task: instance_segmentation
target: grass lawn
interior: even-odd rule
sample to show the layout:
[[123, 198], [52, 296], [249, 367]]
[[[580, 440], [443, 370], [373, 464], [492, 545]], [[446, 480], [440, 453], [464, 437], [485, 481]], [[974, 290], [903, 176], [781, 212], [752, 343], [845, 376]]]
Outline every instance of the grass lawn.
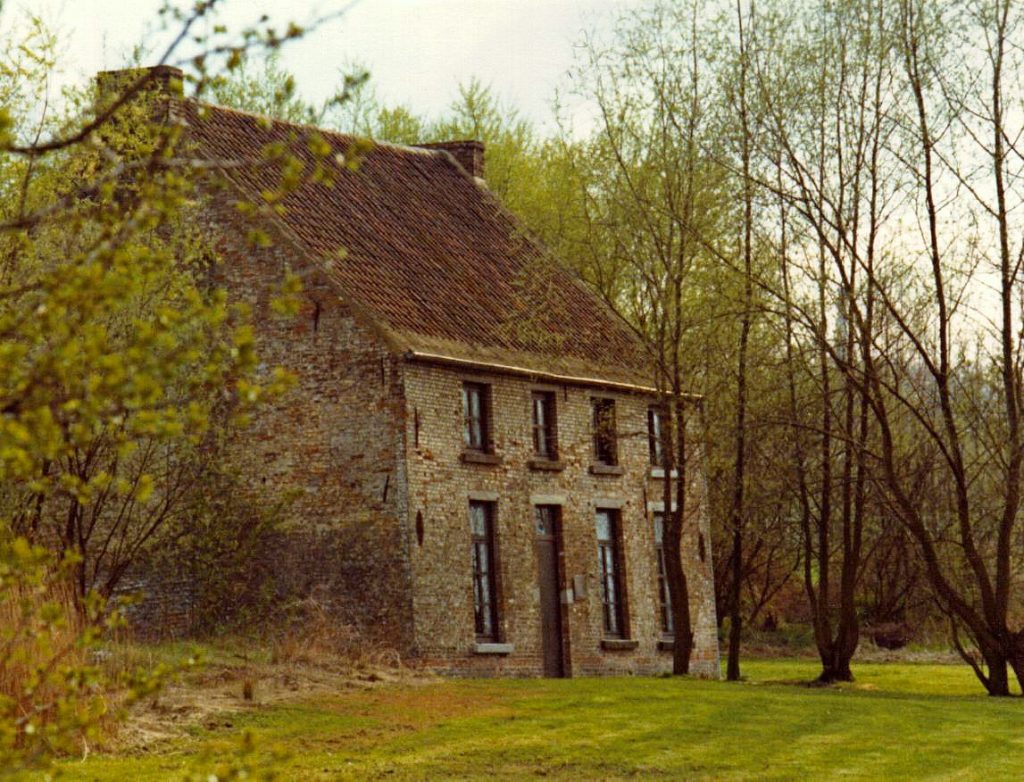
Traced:
[[283, 762], [283, 779], [510, 779], [543, 776], [564, 779], [666, 778], [765, 779], [887, 779], [911, 777], [937, 779], [1016, 779], [1024, 777], [1024, 701], [986, 698], [965, 666], [868, 664], [857, 665], [858, 683], [840, 688], [809, 688], [795, 683], [817, 673], [810, 661], [750, 661], [744, 667], [749, 680], [739, 684], [690, 680], [638, 678], [555, 680], [444, 680], [422, 684], [390, 684], [264, 706], [241, 708], [150, 753], [128, 757], [95, 755], [62, 765], [64, 779], [133, 780], [182, 779], [200, 755], [224, 758], [247, 728], [255, 736], [258, 752], [281, 748], [290, 756]]

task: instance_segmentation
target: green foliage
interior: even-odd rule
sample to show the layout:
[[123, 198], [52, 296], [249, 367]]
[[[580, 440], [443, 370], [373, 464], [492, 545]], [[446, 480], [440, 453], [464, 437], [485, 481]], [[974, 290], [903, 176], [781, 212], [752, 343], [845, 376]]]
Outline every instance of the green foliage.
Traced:
[[124, 715], [124, 710], [161, 687], [168, 669], [136, 670], [112, 679], [95, 660], [103, 651], [104, 636], [122, 623], [118, 607], [107, 603], [95, 592], [76, 602], [71, 580], [76, 562], [71, 555], [57, 562], [47, 549], [31, 545], [22, 537], [0, 543], [0, 778], [28, 770], [48, 767], [55, 754], [80, 752], [98, 737], [102, 724]]
[[296, 123], [316, 123], [319, 113], [298, 95], [294, 77], [280, 66], [278, 53], [272, 53], [260, 67], [255, 69], [249, 60], [243, 60], [231, 75], [220, 74], [211, 84], [210, 97], [212, 102], [257, 114]]
[[[23, 193], [23, 199], [0, 208], [0, 259], [0, 467], [0, 490], [4, 497], [2, 522], [16, 533], [57, 543], [62, 552], [80, 551], [75, 582], [81, 597], [97, 585], [109, 593], [128, 559], [149, 542], [147, 532], [170, 515], [190, 461], [231, 388], [249, 380], [255, 365], [252, 336], [223, 293], [202, 283], [212, 256], [197, 226], [191, 201], [194, 182], [180, 170], [162, 165], [178, 143], [178, 130], [151, 126], [152, 101], [142, 100], [127, 107], [102, 130], [102, 146], [75, 147], [25, 163], [21, 155], [0, 157], [0, 186]], [[94, 536], [117, 540], [122, 556], [96, 559], [90, 543]], [[256, 401], [260, 394], [249, 391], [240, 402]], [[83, 194], [81, 182], [96, 183]]]
[[[55, 754], [86, 750], [104, 722], [121, 719], [133, 702], [159, 688], [167, 669], [110, 674], [97, 662], [109, 656], [100, 646], [121, 623], [120, 607], [108, 601], [125, 575], [177, 540], [195, 542], [203, 564], [226, 579], [238, 574], [248, 541], [261, 538], [266, 525], [259, 513], [230, 516], [226, 503], [238, 507], [246, 494], [221, 445], [262, 401], [286, 388], [290, 379], [278, 369], [258, 373], [250, 315], [213, 284], [218, 258], [203, 224], [203, 203], [209, 189], [227, 186], [217, 160], [195, 160], [171, 102], [143, 70], [123, 72], [92, 89], [70, 90], [58, 100], [47, 89], [59, 42], [37, 19], [28, 19], [27, 32], [0, 52], [0, 365], [0, 775], [46, 766]], [[265, 19], [234, 34], [213, 21], [216, 3], [166, 4], [159, 18], [196, 48], [187, 77], [168, 85], [171, 92], [191, 87], [195, 98], [217, 80], [218, 69], [238, 70], [253, 49], [273, 50], [304, 32], [294, 24], [275, 30]], [[327, 182], [324, 166], [306, 166], [283, 144], [253, 163], [279, 167], [280, 183], [255, 204], [239, 203], [239, 211], [259, 222], [279, 212], [284, 195], [310, 181]], [[301, 284], [289, 274], [273, 307], [284, 318], [294, 311]], [[220, 777], [252, 778], [248, 747]], [[280, 112], [298, 110], [286, 80], [273, 97]], [[253, 228], [253, 239], [267, 242], [266, 230]], [[320, 159], [329, 152], [321, 145], [311, 151]]]
[[363, 68], [355, 68], [342, 76], [337, 90], [320, 105], [315, 105], [304, 98], [297, 88], [294, 75], [281, 66], [278, 52], [275, 50], [261, 60], [243, 56], [230, 69], [211, 78], [208, 97], [213, 103], [292, 123], [322, 125], [326, 116], [342, 110], [360, 91], [369, 75]]
[[[0, 70], [0, 94], [12, 96], [11, 135], [17, 142], [0, 155], [0, 190], [11, 195], [0, 210], [0, 527], [75, 556], [74, 584], [80, 600], [94, 588], [110, 596], [125, 573], [187, 522], [206, 469], [214, 466], [208, 456], [215, 426], [223, 436], [246, 421], [249, 411], [287, 386], [289, 379], [276, 369], [257, 378], [254, 338], [247, 313], [210, 282], [218, 259], [202, 221], [203, 187], [223, 185], [209, 164], [195, 165], [179, 125], [169, 120], [165, 97], [143, 82], [145, 71], [123, 71], [119, 79], [107, 78], [97, 89], [66, 94], [67, 113], [59, 116], [38, 101], [57, 42], [37, 25], [23, 46], [10, 51]], [[320, 166], [309, 172], [287, 148], [268, 149], [262, 163], [281, 167], [280, 185], [256, 204], [239, 203], [240, 210], [260, 222], [279, 208], [283, 194], [324, 175]], [[282, 296], [272, 304], [283, 317], [294, 311], [301, 285], [293, 275], [283, 281]], [[37, 138], [59, 139], [33, 147]], [[200, 70], [199, 84], [210, 75]]]

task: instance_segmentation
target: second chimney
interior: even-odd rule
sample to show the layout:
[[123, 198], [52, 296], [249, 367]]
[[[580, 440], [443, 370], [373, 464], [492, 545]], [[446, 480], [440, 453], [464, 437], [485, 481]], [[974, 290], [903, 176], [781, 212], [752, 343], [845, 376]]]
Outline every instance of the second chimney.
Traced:
[[479, 179], [484, 179], [484, 143], [477, 140], [454, 140], [452, 141], [438, 142], [418, 144], [419, 147], [430, 149], [438, 149], [448, 152], [470, 176]]

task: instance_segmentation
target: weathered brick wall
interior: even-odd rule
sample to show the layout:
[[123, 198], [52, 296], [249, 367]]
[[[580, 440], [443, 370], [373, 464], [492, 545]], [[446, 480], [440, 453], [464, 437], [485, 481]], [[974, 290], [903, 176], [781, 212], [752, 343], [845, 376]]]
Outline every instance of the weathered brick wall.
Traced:
[[[339, 620], [355, 623], [372, 638], [437, 669], [466, 674], [537, 675], [543, 670], [533, 508], [537, 504], [561, 505], [564, 590], [580, 576], [586, 586], [562, 607], [567, 672], [573, 675], [662, 672], [671, 668], [671, 652], [661, 648], [652, 514], [661, 497], [660, 479], [650, 476], [645, 396], [589, 388], [539, 384], [502, 374], [472, 373], [400, 359], [389, 352], [377, 334], [342, 303], [330, 282], [315, 268], [304, 269], [286, 240], [256, 252], [240, 243], [246, 229], [227, 203], [212, 205], [208, 230], [224, 262], [215, 273], [233, 300], [251, 307], [262, 373], [282, 365], [297, 377], [295, 388], [263, 410], [231, 445], [254, 483], [271, 497], [288, 496], [290, 532], [272, 554], [274, 579], [282, 594], [326, 596]], [[508, 656], [475, 654], [468, 514], [470, 497], [496, 499], [501, 598], [501, 639], [515, 648]], [[692, 663], [695, 674], [717, 676], [718, 656], [708, 524], [702, 475], [695, 470], [688, 502], [691, 518], [684, 542], [684, 565], [690, 580], [696, 635]], [[603, 638], [594, 516], [600, 506], [620, 510], [630, 637], [638, 642], [635, 650], [602, 649]], [[494, 441], [501, 465], [463, 464], [461, 384], [466, 379], [487, 383], [492, 387]], [[560, 472], [532, 470], [530, 393], [539, 388], [556, 393]], [[592, 475], [591, 398], [598, 396], [616, 399], [620, 475]], [[280, 318], [270, 306], [287, 268], [304, 276], [303, 304], [296, 318]], [[699, 559], [698, 535], [703, 535], [705, 558]], [[161, 611], [174, 613], [174, 602], [161, 602]], [[417, 514], [422, 518], [422, 544], [416, 532]]]
[[[671, 669], [671, 652], [657, 649], [662, 636], [659, 625], [654, 530], [648, 504], [660, 498], [659, 480], [650, 478], [645, 397], [586, 388], [536, 384], [506, 375], [474, 373], [421, 364], [406, 364], [405, 381], [410, 526], [419, 512], [423, 520], [423, 542], [410, 536], [415, 654], [426, 664], [447, 671], [470, 674], [538, 675], [542, 670], [541, 621], [534, 533], [534, 504], [561, 504], [565, 588], [582, 575], [586, 589], [563, 608], [563, 634], [569, 673], [579, 675], [622, 672], [655, 673]], [[468, 504], [471, 498], [487, 499], [497, 497], [496, 534], [499, 559], [501, 639], [515, 649], [505, 656], [475, 654]], [[605, 650], [600, 643], [603, 637], [594, 511], [599, 507], [620, 508], [631, 638], [639, 642], [636, 650]], [[694, 513], [684, 544], [684, 562], [693, 591], [691, 608], [697, 623], [694, 673], [717, 677], [718, 655], [707, 516], [701, 506], [702, 482], [698, 473], [689, 503]], [[491, 384], [495, 450], [502, 460], [500, 465], [463, 464], [461, 383], [467, 380]], [[559, 473], [529, 469], [532, 447], [530, 394], [533, 389], [556, 391], [559, 453], [566, 468]], [[597, 396], [616, 399], [620, 476], [591, 475], [591, 398]], [[698, 531], [705, 537], [705, 562], [698, 561]]]
[[[231, 300], [251, 307], [261, 371], [265, 375], [278, 365], [290, 371], [298, 382], [283, 396], [261, 410], [250, 427], [239, 433], [231, 446], [249, 467], [249, 479], [272, 497], [287, 496], [289, 532], [273, 555], [274, 578], [283, 594], [327, 596], [338, 619], [356, 624], [370, 638], [405, 652], [412, 642], [405, 521], [404, 408], [398, 361], [340, 300], [334, 288], [316, 268], [305, 268], [287, 242], [279, 238], [272, 247], [255, 251], [240, 242], [247, 232], [227, 202], [211, 205], [209, 231], [224, 262], [218, 269], [218, 283], [226, 286]], [[270, 309], [287, 268], [305, 278], [301, 309], [296, 317], [282, 318]]]
[[149, 569], [141, 573], [130, 573], [121, 580], [115, 592], [115, 597], [130, 597], [131, 601], [122, 611], [135, 637], [148, 640], [163, 640], [180, 637], [187, 634], [193, 626], [195, 595], [193, 581], [186, 569], [156, 573]]

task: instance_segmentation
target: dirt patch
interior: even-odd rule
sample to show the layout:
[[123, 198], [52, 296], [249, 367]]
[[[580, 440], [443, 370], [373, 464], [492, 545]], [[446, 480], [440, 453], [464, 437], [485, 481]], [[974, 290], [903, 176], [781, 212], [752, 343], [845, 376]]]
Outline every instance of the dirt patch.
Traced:
[[302, 663], [248, 663], [236, 665], [211, 664], [182, 676], [167, 686], [155, 697], [136, 705], [105, 744], [107, 749], [123, 754], [153, 751], [164, 744], [179, 739], [198, 727], [211, 728], [231, 728], [231, 715], [292, 701], [301, 701], [317, 695], [336, 695], [340, 693], [372, 689], [395, 684], [418, 685], [439, 681], [435, 676], [401, 666], [366, 668], [355, 668], [343, 662], [331, 665], [327, 660], [314, 665]]

